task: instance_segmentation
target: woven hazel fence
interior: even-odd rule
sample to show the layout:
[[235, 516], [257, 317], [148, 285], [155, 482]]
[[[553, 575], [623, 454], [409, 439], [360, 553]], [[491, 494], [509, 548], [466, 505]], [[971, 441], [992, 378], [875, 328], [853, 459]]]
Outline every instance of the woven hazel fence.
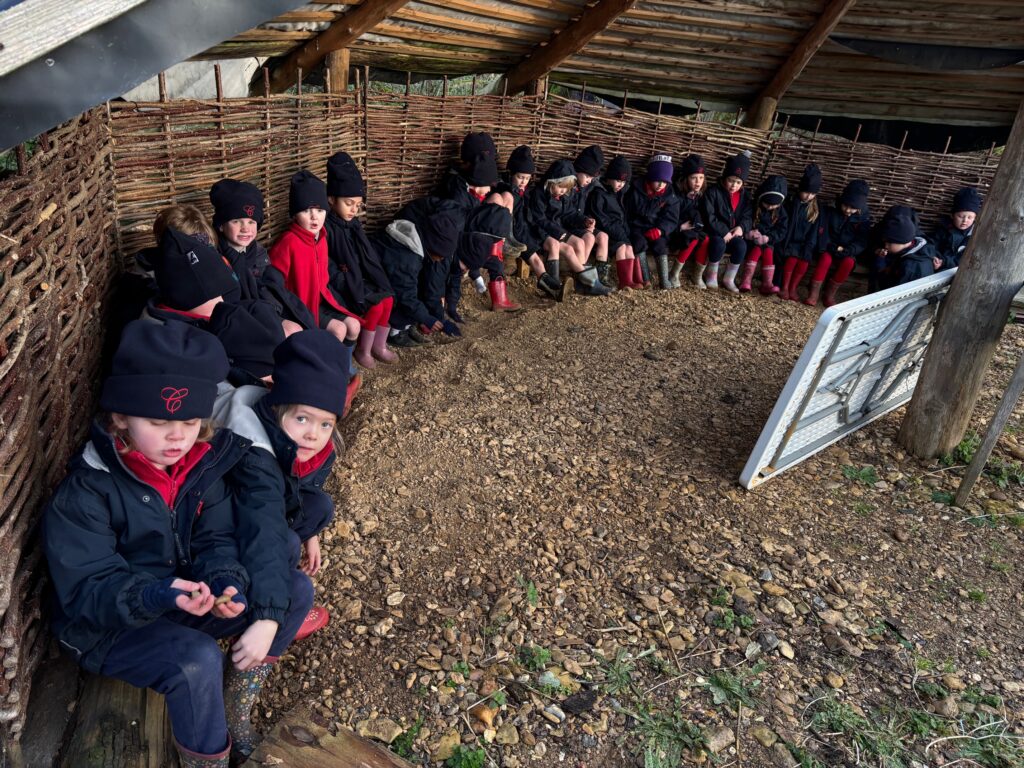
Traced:
[[113, 177], [108, 155], [108, 134], [99, 111], [90, 112], [41, 138], [31, 158], [19, 148], [19, 172], [0, 182], [0, 467], [0, 671], [0, 728], [16, 740], [23, 725], [32, 673], [47, 646], [41, 611], [43, 585], [42, 553], [35, 531], [39, 509], [64, 473], [65, 464], [84, 437], [92, 409], [101, 358], [104, 301], [113, 277]]
[[690, 151], [701, 154], [713, 179], [728, 156], [747, 149], [752, 154], [752, 186], [766, 173], [784, 173], [795, 185], [806, 162], [817, 161], [825, 177], [823, 197], [828, 202], [853, 177], [871, 181], [871, 207], [876, 216], [896, 202], [915, 206], [927, 225], [947, 209], [954, 190], [967, 183], [987, 191], [999, 160], [993, 152], [967, 155], [923, 153], [784, 131], [779, 135], [732, 125], [544, 96], [429, 96], [375, 92], [364, 84], [343, 96], [318, 93], [200, 101], [116, 102], [84, 115], [41, 138], [36, 153], [27, 159], [19, 149], [19, 173], [0, 182], [0, 325], [0, 495], [0, 727], [16, 741], [23, 724], [31, 675], [45, 647], [39, 603], [43, 585], [41, 554], [32, 534], [42, 504], [61, 476], [65, 462], [85, 434], [98, 383], [103, 332], [102, 311], [115, 273], [140, 249], [152, 244], [151, 224], [158, 210], [172, 203], [195, 203], [212, 216], [207, 191], [218, 178], [231, 177], [251, 181], [263, 190], [269, 214], [261, 237], [266, 245], [287, 225], [288, 179], [303, 166], [325, 177], [326, 159], [337, 150], [347, 150], [362, 167], [369, 187], [367, 225], [372, 229], [386, 222], [406, 201], [430, 191], [457, 156], [460, 140], [468, 131], [489, 131], [499, 147], [499, 166], [517, 144], [532, 145], [541, 172], [554, 159], [573, 155], [589, 144], [600, 144], [608, 157], [625, 154], [639, 173], [653, 152], [671, 153], [677, 163]]

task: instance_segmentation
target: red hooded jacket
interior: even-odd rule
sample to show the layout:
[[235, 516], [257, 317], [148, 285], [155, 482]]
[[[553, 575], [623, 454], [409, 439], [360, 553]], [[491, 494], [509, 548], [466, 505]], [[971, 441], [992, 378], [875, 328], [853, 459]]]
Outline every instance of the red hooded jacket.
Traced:
[[329, 286], [328, 259], [328, 246], [325, 230], [321, 228], [318, 239], [314, 237], [313, 233], [293, 222], [274, 244], [269, 253], [271, 264], [284, 275], [287, 289], [297, 296], [310, 311], [320, 326], [319, 309], [321, 301], [325, 301], [337, 311], [349, 316], [357, 317], [342, 306], [333, 294]]

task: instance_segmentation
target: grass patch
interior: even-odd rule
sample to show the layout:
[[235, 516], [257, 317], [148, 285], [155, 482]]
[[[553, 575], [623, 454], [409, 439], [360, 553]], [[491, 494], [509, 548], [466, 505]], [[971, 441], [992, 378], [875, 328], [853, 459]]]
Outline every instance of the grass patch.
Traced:
[[713, 626], [726, 630], [731, 630], [737, 626], [743, 629], [748, 629], [754, 626], [754, 619], [748, 615], [742, 614], [737, 614], [730, 608], [725, 608], [720, 610], [713, 620]]
[[536, 608], [539, 603], [539, 595], [538, 590], [535, 584], [532, 580], [527, 580], [520, 574], [517, 579], [519, 585], [523, 590], [528, 603], [531, 606]]
[[874, 467], [869, 464], [859, 468], [851, 465], [842, 466], [843, 477], [870, 486], [874, 485], [880, 480]]
[[409, 759], [413, 757], [413, 745], [421, 730], [424, 723], [424, 719], [422, 715], [418, 715], [415, 723], [398, 736], [389, 746], [390, 750], [399, 756], [403, 758]]
[[980, 588], [973, 587], [968, 589], [967, 592], [968, 599], [975, 603], [980, 604], [985, 603], [987, 599], [986, 593]]
[[602, 665], [605, 675], [604, 690], [611, 695], [617, 695], [631, 689], [633, 683], [634, 663], [625, 649], [620, 648], [617, 652], [615, 658], [611, 660], [602, 659]]
[[757, 690], [762, 682], [755, 677], [767, 668], [767, 663], [760, 662], [750, 669], [741, 669], [737, 674], [724, 670], [716, 671], [709, 676], [707, 686], [712, 695], [714, 705], [726, 704], [733, 709], [741, 705], [751, 708], [755, 707]]
[[940, 458], [940, 464], [947, 467], [961, 464], [966, 465], [970, 463], [981, 444], [981, 436], [976, 432], [970, 429], [957, 446], [949, 454], [943, 454]]
[[520, 662], [527, 670], [536, 672], [544, 669], [551, 662], [551, 651], [541, 646], [531, 645], [524, 645], [519, 647], [517, 652], [517, 656]]
[[671, 708], [663, 711], [642, 710], [633, 714], [637, 721], [636, 735], [641, 741], [644, 768], [674, 768], [681, 765], [686, 754], [697, 754], [706, 746], [706, 740], [701, 728], [687, 719], [683, 713], [685, 709], [677, 698]]
[[934, 502], [952, 506], [956, 495], [948, 491], [936, 490], [932, 492], [931, 499]]
[[460, 745], [456, 747], [453, 755], [446, 760], [444, 764], [445, 768], [484, 768], [487, 757], [486, 752], [481, 748], [468, 748]]

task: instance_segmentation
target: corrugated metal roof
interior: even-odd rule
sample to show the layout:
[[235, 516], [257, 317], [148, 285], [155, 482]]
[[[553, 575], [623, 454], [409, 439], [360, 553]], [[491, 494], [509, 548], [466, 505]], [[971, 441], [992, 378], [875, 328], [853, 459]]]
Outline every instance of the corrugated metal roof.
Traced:
[[[747, 108], [820, 15], [828, 0], [654, 0], [636, 4], [556, 69], [552, 79], [607, 90], [672, 98], [724, 109]], [[779, 110], [796, 113], [927, 120], [934, 123], [1009, 124], [1024, 94], [1024, 64], [986, 70], [936, 72], [858, 52], [829, 39], [782, 98]], [[592, 6], [594, 0], [419, 0], [409, 3], [352, 44], [352, 64], [368, 64], [391, 69], [458, 74], [506, 71]], [[946, 0], [859, 0], [841, 21], [833, 37], [899, 43], [1024, 50], [1024, 17], [1021, 0], [981, 0], [968, 4]], [[314, 36], [356, 4], [313, 3], [211, 49], [202, 56], [279, 55]]]

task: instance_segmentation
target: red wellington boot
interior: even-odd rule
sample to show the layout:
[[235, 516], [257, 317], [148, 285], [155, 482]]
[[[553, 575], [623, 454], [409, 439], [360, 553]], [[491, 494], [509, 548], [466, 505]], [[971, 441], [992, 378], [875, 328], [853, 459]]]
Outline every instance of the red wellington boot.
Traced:
[[361, 376], [357, 374], [351, 378], [347, 386], [343, 413], [342, 418], [346, 418], [351, 409], [351, 405], [360, 389], [362, 382]]
[[521, 309], [521, 305], [508, 300], [507, 295], [507, 282], [503, 279], [490, 280], [488, 287], [490, 297], [492, 302], [491, 311], [516, 311]]
[[329, 621], [329, 614], [326, 608], [322, 606], [314, 605], [310, 610], [295, 636], [294, 640], [302, 640], [325, 626]]

